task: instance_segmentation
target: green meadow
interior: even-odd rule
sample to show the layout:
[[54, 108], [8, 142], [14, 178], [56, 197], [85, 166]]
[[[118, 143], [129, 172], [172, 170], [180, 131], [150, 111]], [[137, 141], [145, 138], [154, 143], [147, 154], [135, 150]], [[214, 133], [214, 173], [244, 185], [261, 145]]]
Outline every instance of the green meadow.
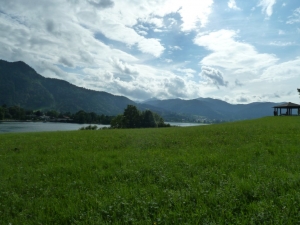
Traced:
[[300, 117], [267, 117], [261, 119], [205, 126], [138, 129], [131, 129], [86, 131], [0, 134], [0, 224], [156, 224], [300, 224]]

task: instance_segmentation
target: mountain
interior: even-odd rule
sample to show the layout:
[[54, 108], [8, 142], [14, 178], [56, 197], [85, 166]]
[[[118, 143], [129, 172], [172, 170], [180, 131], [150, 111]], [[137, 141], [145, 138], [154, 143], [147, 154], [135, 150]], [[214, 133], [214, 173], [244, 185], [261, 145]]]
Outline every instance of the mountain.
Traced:
[[140, 110], [144, 110], [148, 109], [159, 114], [167, 121], [174, 121], [213, 120], [224, 120], [228, 121], [232, 120], [251, 119], [266, 116], [270, 116], [273, 112], [272, 107], [279, 103], [263, 102], [259, 102], [247, 104], [230, 104], [221, 100], [209, 98], [200, 98], [189, 100], [176, 99], [162, 100], [152, 98], [141, 103], [137, 103], [125, 97], [113, 95], [106, 92], [94, 91], [79, 87], [59, 79], [46, 78], [40, 75], [33, 69], [23, 62], [7, 62], [0, 59], [0, 105], [6, 104], [10, 106], [16, 105], [26, 109], [39, 110], [54, 110], [62, 112], [70, 112], [74, 113], [80, 110], [88, 112], [96, 112], [97, 114], [112, 115], [121, 114], [129, 104], [137, 106]]
[[0, 105], [17, 105], [23, 108], [37, 110], [37, 109], [46, 110], [54, 109], [63, 112], [71, 112], [73, 113], [82, 110], [89, 112], [95, 112], [99, 114], [112, 115], [121, 114], [128, 104], [134, 104], [136, 103], [125, 97], [113, 95], [105, 92], [94, 91], [78, 87], [67, 82], [59, 79], [46, 78], [40, 75], [33, 69], [23, 62], [7, 62], [0, 59]]
[[180, 99], [158, 100], [152, 100], [145, 102], [146, 104], [161, 108], [165, 110], [173, 112], [179, 114], [189, 115], [199, 119], [204, 118], [212, 120], [237, 120], [258, 118], [260, 117], [269, 116], [273, 114], [272, 106], [278, 105], [278, 103], [266, 102], [258, 102], [247, 104], [230, 104], [224, 101], [216, 99], [208, 98], [197, 98], [199, 99], [185, 100]]

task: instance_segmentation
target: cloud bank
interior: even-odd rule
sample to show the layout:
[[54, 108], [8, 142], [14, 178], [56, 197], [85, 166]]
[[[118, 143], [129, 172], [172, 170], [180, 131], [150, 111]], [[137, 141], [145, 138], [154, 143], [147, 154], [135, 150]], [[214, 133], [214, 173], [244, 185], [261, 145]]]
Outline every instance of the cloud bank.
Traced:
[[0, 6], [0, 58], [9, 61], [24, 61], [44, 76], [66, 80], [78, 86], [125, 96], [135, 100], [144, 100], [152, 97], [161, 98], [180, 98], [189, 99], [201, 97], [212, 97], [222, 99], [233, 103], [259, 101], [299, 101], [298, 94], [291, 92], [299, 87], [299, 39], [300, 7], [294, 4], [280, 4], [275, 0], [244, 1], [240, 0], [217, 1], [209, 0], [196, 1], [192, 0], [142, 0], [138, 1], [126, 0], [119, 1], [111, 0], [55, 0], [51, 1], [19, 0], [2, 0]]

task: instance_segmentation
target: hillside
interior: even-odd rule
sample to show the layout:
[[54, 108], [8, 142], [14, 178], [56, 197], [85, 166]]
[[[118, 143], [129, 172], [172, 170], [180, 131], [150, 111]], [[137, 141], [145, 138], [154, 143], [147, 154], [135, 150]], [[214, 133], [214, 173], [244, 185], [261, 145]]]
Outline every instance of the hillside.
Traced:
[[223, 120], [232, 120], [251, 119], [263, 117], [272, 115], [273, 112], [272, 107], [279, 104], [278, 103], [266, 102], [258, 102], [247, 104], [230, 104], [224, 101], [216, 99], [208, 98], [197, 98], [199, 99], [185, 100], [180, 99], [158, 100], [156, 99], [145, 102], [146, 104], [161, 108], [165, 110], [171, 111], [175, 113], [189, 115], [193, 116], [196, 118], [200, 116], [210, 119]]
[[23, 62], [15, 62], [11, 63], [1, 60], [0, 61], [0, 104], [15, 105], [28, 109], [47, 109], [45, 110], [53, 109], [64, 112], [76, 112], [80, 110], [91, 111], [101, 114], [110, 115], [115, 115], [121, 113], [128, 104], [136, 104], [128, 98], [121, 96], [117, 96], [104, 92], [93, 91], [78, 87], [62, 80], [46, 78], [36, 73], [37, 72]]

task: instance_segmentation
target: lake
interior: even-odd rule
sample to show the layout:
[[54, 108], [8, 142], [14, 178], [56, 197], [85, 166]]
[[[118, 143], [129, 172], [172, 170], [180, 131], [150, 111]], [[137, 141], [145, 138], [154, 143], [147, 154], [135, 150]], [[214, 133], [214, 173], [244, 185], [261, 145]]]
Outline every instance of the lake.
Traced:
[[[79, 128], [87, 126], [91, 124], [81, 124], [69, 123], [65, 123], [45, 122], [47, 123], [39, 122], [0, 122], [0, 133], [25, 132], [33, 132], [54, 131], [65, 131], [78, 130]], [[111, 125], [95, 125], [99, 128], [105, 127], [109, 127]]]
[[[40, 122], [0, 122], [0, 134], [3, 133], [12, 133], [31, 132], [35, 132], [56, 131], [65, 131], [78, 130], [79, 128], [87, 126], [91, 124], [87, 124], [64, 123], [46, 122], [47, 123]], [[205, 125], [207, 124], [193, 123], [185, 123], [165, 122], [168, 123], [172, 126], [178, 126], [182, 127], [193, 126]], [[109, 125], [101, 125], [95, 124], [98, 128], [109, 127], [111, 126]]]
[[172, 126], [186, 127], [193, 126], [198, 126], [207, 125], [209, 124], [195, 123], [190, 123], [176, 122], [164, 122], [170, 124]]

